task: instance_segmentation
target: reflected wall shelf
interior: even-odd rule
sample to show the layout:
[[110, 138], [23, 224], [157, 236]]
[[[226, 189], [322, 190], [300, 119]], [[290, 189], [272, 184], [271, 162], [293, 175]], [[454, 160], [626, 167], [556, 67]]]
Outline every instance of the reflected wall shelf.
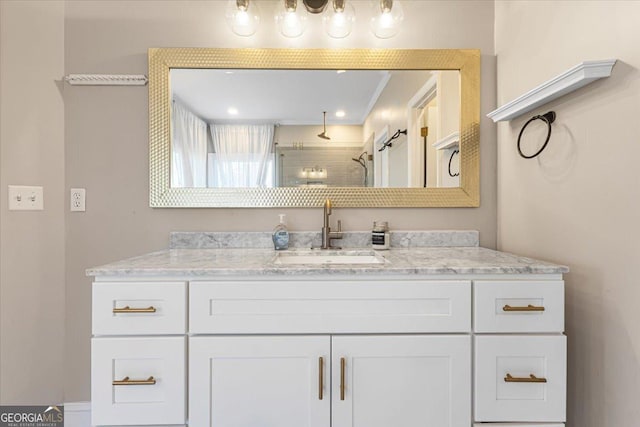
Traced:
[[616, 62], [615, 58], [610, 60], [585, 61], [575, 66], [561, 74], [547, 81], [517, 98], [507, 103], [486, 115], [495, 122], [510, 120], [530, 111], [542, 105], [580, 88], [596, 80], [610, 76], [613, 67]]
[[455, 132], [439, 140], [431, 145], [437, 150], [439, 150], [456, 147], [459, 145], [460, 136], [459, 132]]

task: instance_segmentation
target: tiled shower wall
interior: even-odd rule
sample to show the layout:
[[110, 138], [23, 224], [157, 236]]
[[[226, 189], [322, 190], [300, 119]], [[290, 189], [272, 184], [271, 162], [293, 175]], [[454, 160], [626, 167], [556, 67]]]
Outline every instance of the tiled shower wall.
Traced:
[[[357, 158], [365, 151], [361, 148], [345, 147], [338, 147], [326, 148], [314, 147], [299, 149], [287, 147], [277, 149], [277, 172], [279, 179], [279, 187], [294, 187], [308, 184], [323, 184], [329, 186], [364, 186], [364, 168], [358, 163], [351, 159]], [[327, 179], [303, 178], [300, 175], [303, 168], [322, 168], [327, 170]], [[370, 177], [373, 169], [373, 161], [366, 161]]]

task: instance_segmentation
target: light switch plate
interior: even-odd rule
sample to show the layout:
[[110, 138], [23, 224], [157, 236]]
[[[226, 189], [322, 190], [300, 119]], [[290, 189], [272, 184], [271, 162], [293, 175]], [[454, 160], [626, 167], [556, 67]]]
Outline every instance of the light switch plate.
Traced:
[[44, 210], [43, 191], [43, 186], [24, 186], [8, 185], [8, 198], [9, 210]]

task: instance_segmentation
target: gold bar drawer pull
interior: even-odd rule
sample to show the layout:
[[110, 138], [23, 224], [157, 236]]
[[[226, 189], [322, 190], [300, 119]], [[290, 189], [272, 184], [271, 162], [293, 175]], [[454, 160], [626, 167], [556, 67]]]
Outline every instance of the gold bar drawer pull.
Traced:
[[152, 306], [150, 306], [146, 308], [138, 308], [127, 306], [119, 308], [113, 308], [113, 312], [114, 314], [121, 313], [154, 313], [156, 312], [156, 308]]
[[341, 359], [340, 357], [340, 400], [345, 400], [345, 376], [346, 364], [346, 360], [343, 356]]
[[503, 307], [503, 311], [508, 312], [541, 312], [546, 310], [543, 306], [535, 306], [530, 304], [526, 306], [514, 306], [506, 305]]
[[145, 380], [134, 380], [130, 379], [128, 376], [120, 380], [114, 380], [111, 385], [117, 386], [140, 385], [155, 385], [156, 383], [156, 379], [152, 376]]
[[513, 377], [511, 374], [507, 373], [505, 378], [504, 379], [505, 382], [518, 383], [547, 383], [547, 379], [545, 378], [539, 378], [532, 374], [529, 375], [529, 377]]

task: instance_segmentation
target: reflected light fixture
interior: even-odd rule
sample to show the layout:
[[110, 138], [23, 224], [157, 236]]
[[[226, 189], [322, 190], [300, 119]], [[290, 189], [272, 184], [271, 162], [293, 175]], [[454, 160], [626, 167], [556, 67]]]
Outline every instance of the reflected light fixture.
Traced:
[[301, 36], [304, 32], [306, 28], [306, 23], [307, 17], [297, 10], [297, 0], [284, 0], [284, 10], [277, 14], [275, 18], [278, 29], [282, 35], [289, 38], [293, 38]]
[[327, 169], [316, 165], [317, 166], [311, 167], [303, 167], [299, 175], [300, 178], [313, 179], [327, 179]]
[[255, 0], [228, 0], [225, 16], [227, 23], [233, 32], [240, 36], [250, 36], [255, 33], [260, 23], [260, 14], [259, 9]]
[[374, 2], [374, 6], [373, 16], [371, 19], [371, 29], [376, 37], [385, 39], [395, 36], [399, 30], [404, 17], [402, 6], [398, 0], [380, 0]]
[[344, 38], [350, 34], [355, 20], [355, 13], [352, 5], [345, 0], [331, 0], [331, 6], [327, 7], [322, 18], [325, 31], [331, 38]]

